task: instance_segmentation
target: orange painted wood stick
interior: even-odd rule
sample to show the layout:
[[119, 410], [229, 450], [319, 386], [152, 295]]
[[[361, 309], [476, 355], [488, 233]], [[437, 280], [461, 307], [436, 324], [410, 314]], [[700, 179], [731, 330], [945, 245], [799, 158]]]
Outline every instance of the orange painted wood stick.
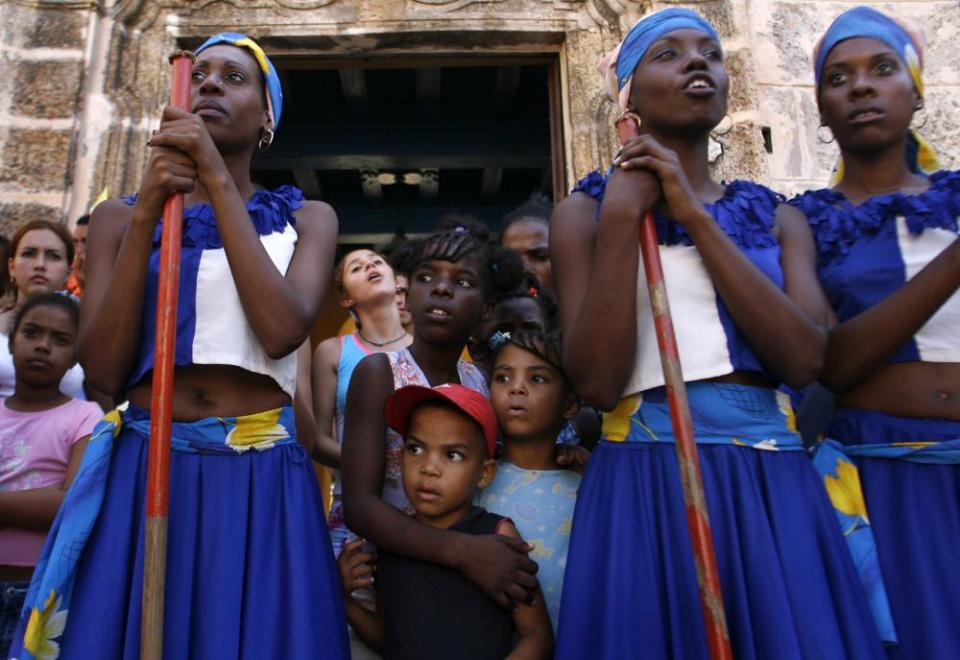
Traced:
[[[692, 420], [667, 293], [653, 211], [648, 211], [642, 219], [640, 246], [663, 371], [682, 483], [687, 521], [691, 538], [700, 598], [711, 660], [733, 660], [723, 602], [719, 574]], [[621, 146], [638, 134], [639, 120], [634, 114], [626, 113], [617, 120], [616, 126]]]
[[[152, 378], [151, 417], [148, 462], [141, 631], [141, 660], [162, 660], [166, 565], [170, 446], [175, 346], [182, 228], [184, 203], [182, 192], [168, 198], [164, 204], [159, 266], [158, 296], [156, 320], [154, 369]], [[169, 58], [173, 67], [171, 106], [190, 111], [193, 53], [180, 51]]]

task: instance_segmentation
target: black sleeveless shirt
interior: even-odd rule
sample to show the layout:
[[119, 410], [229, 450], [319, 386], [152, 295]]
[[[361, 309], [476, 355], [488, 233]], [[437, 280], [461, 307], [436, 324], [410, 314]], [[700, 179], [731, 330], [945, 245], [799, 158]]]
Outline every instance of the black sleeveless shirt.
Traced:
[[[389, 660], [399, 659], [422, 660], [500, 660], [511, 653], [514, 642], [514, 626], [510, 612], [500, 607], [479, 588], [460, 573], [447, 567], [398, 556], [381, 550], [376, 581], [384, 623], [384, 659]], [[448, 529], [475, 535], [492, 534], [504, 518], [476, 506], [466, 517]]]

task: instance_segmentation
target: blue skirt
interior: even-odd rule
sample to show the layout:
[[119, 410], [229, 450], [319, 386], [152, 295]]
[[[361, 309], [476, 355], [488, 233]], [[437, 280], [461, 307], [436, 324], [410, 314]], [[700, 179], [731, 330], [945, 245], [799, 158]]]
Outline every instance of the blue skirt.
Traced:
[[[843, 658], [881, 658], [882, 647], [838, 524], [819, 479], [790, 424], [789, 414], [771, 390], [694, 382], [689, 388], [705, 488], [734, 657], [742, 659]], [[654, 658], [707, 659], [708, 650], [680, 479], [665, 400], [649, 397], [634, 409], [623, 442], [602, 442], [589, 460], [576, 505], [560, 615], [557, 658]], [[605, 431], [627, 428], [615, 420]]]
[[[349, 658], [348, 639], [338, 571], [331, 549], [315, 474], [308, 456], [294, 438], [292, 410], [288, 407], [251, 416], [174, 424], [171, 468], [164, 637], [164, 658]], [[124, 414], [111, 450], [102, 501], [85, 545], [76, 549], [77, 564], [69, 583], [53, 590], [63, 595], [65, 627], [58, 642], [61, 658], [139, 658], [140, 637], [148, 412], [133, 408]], [[58, 552], [54, 543], [54, 553], [47, 546], [41, 556], [50, 560], [50, 572], [71, 561], [70, 552]], [[58, 518], [55, 528], [68, 535], [72, 523]], [[38, 618], [48, 629], [52, 616], [43, 611]], [[65, 505], [61, 517], [84, 507]], [[48, 586], [42, 586], [35, 603], [41, 603]], [[32, 644], [28, 625], [25, 650]], [[46, 640], [33, 641], [32, 648], [40, 648]]]
[[[856, 463], [877, 548], [877, 554], [899, 643], [887, 650], [888, 657], [896, 659], [954, 660], [960, 656], [960, 570], [957, 566], [957, 553], [960, 548], [960, 465], [923, 463], [904, 460], [855, 456], [851, 459]], [[847, 445], [876, 444], [903, 442], [941, 442], [960, 439], [960, 421], [903, 418], [870, 411], [845, 409], [838, 411], [829, 425], [826, 435]]]

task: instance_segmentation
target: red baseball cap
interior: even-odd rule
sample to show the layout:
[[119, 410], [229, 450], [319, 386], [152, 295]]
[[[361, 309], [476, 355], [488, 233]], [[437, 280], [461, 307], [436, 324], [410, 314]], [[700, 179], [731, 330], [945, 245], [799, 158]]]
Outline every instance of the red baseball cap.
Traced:
[[388, 399], [385, 405], [384, 414], [387, 424], [402, 436], [406, 437], [410, 416], [416, 407], [429, 400], [443, 400], [451, 403], [458, 409], [475, 421], [481, 428], [486, 442], [489, 459], [495, 456], [498, 427], [495, 411], [487, 398], [475, 390], [457, 384], [443, 384], [432, 388], [424, 386], [413, 385], [405, 386], [394, 392]]

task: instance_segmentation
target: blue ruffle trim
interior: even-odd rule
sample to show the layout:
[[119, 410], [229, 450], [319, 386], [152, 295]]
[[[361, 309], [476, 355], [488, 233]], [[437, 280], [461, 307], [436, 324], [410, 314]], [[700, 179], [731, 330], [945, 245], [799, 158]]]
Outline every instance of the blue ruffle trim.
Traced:
[[[303, 192], [294, 186], [287, 185], [271, 190], [257, 190], [245, 205], [259, 236], [263, 236], [284, 231], [287, 225], [295, 226], [296, 222], [294, 212], [302, 206]], [[209, 204], [198, 204], [184, 209], [183, 241], [181, 245], [199, 247], [203, 249], [219, 249], [223, 247], [219, 234], [213, 210]], [[153, 246], [159, 246], [161, 238], [163, 221], [157, 223], [153, 238]], [[124, 199], [125, 204], [134, 205], [137, 195], [132, 195]]]
[[854, 207], [843, 194], [830, 189], [821, 189], [804, 193], [787, 202], [803, 212], [810, 222], [816, 242], [821, 265], [846, 256], [857, 241], [876, 234], [889, 222], [902, 215], [911, 234], [918, 235], [928, 228], [940, 228], [958, 232], [957, 217], [960, 213], [960, 172], [941, 171], [930, 175], [930, 187], [925, 191], [915, 195], [896, 193], [876, 196]]
[[[772, 248], [778, 244], [773, 232], [776, 206], [784, 201], [782, 196], [763, 186], [749, 181], [738, 180], [726, 185], [724, 196], [714, 203], [704, 204], [705, 208], [714, 218], [720, 227], [739, 248]], [[654, 215], [659, 240], [662, 245], [694, 245], [694, 241], [683, 226], [666, 216], [654, 211]], [[607, 177], [595, 171], [585, 176], [577, 183], [572, 192], [583, 192], [598, 201], [602, 201]]]

